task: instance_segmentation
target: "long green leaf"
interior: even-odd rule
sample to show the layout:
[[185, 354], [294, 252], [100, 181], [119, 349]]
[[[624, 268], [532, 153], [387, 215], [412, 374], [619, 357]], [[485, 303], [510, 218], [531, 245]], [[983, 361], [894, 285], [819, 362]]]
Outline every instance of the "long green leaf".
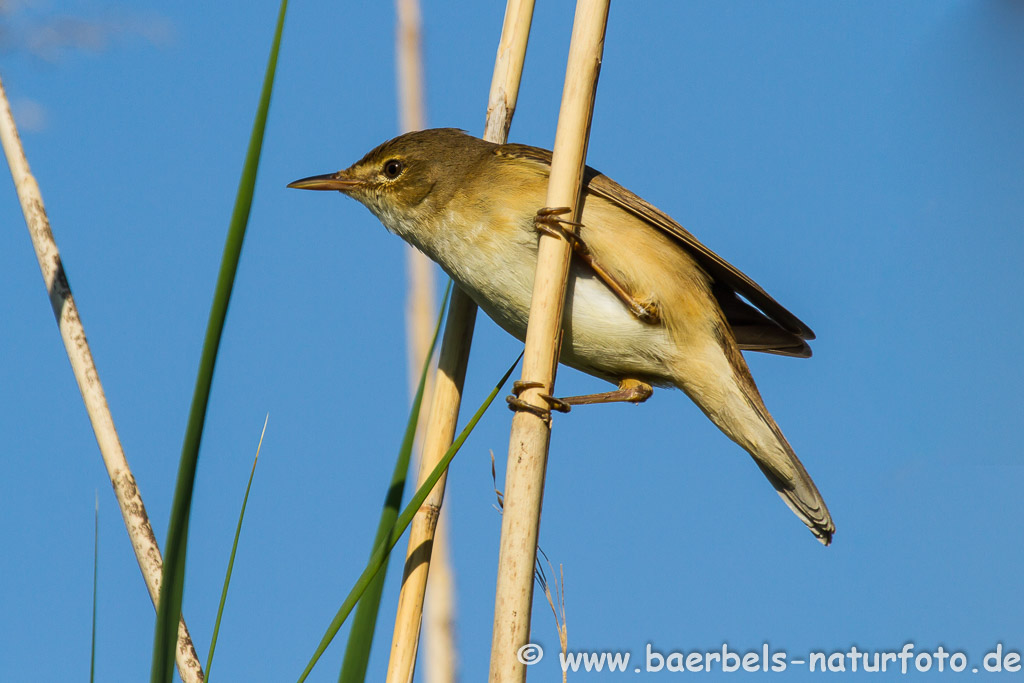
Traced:
[[229, 586], [248, 499], [269, 417], [268, 412], [263, 428], [243, 498], [229, 559], [212, 635], [206, 666], [205, 676], [205, 683], [210, 683], [212, 664]]
[[249, 216], [287, 5], [287, 0], [282, 0], [261, 94], [228, 232], [204, 343], [180, 461], [165, 550], [159, 603], [157, 613], [151, 679], [155, 683], [171, 683], [183, 592], [187, 536], [191, 501], [199, 451], [216, 358]]
[[[391, 480], [372, 547], [377, 548], [387, 537], [398, 516], [404, 491], [427, 378], [451, 286], [449, 281], [439, 312], [429, 349], [424, 360], [416, 392]], [[388, 565], [388, 555], [381, 570], [372, 581], [358, 604], [347, 644], [339, 679], [340, 683], [364, 683]]]
[[95, 495], [94, 522], [94, 565], [93, 588], [92, 621], [91, 653], [90, 668], [90, 683], [95, 680], [96, 641], [97, 609], [98, 581], [98, 506], [98, 490]]
[[381, 569], [390, 552], [411, 523], [414, 516], [467, 438], [509, 378], [519, 361], [520, 355], [489, 394], [407, 505], [389, 532], [385, 541], [376, 548], [367, 565], [336, 614], [307, 666], [298, 680], [302, 683], [307, 677], [370, 583]]

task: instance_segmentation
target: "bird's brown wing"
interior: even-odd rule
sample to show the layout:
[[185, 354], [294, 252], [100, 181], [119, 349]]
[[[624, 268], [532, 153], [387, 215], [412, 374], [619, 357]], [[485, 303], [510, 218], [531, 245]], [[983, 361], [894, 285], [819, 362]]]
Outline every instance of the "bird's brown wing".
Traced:
[[[688, 251], [715, 282], [715, 294], [733, 330], [740, 348], [801, 357], [811, 356], [810, 347], [804, 342], [815, 338], [814, 331], [779, 303], [750, 278], [703, 244], [693, 235], [663, 212], [606, 176], [587, 166], [584, 180], [588, 192], [603, 198], [674, 238]], [[497, 155], [533, 160], [550, 166], [551, 152], [539, 148], [515, 144], [505, 144], [496, 149]], [[736, 294], [746, 299], [752, 306], [745, 304]]]
[[715, 283], [712, 287], [712, 291], [732, 331], [737, 344], [741, 350], [756, 351], [781, 355], [806, 358], [813, 354], [806, 340], [793, 332], [784, 329], [757, 309], [740, 299], [734, 290], [726, 286]]

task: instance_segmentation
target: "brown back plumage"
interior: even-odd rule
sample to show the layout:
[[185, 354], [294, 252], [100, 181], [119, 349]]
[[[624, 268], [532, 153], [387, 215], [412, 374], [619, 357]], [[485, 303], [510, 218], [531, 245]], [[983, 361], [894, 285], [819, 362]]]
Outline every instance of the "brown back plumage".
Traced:
[[[591, 167], [586, 167], [584, 185], [586, 192], [606, 199], [668, 235], [687, 251], [713, 280], [713, 293], [729, 324], [740, 349], [797, 357], [810, 357], [812, 353], [807, 341], [815, 339], [812, 329], [780, 304], [753, 280], [706, 246], [669, 216], [627, 189]], [[495, 147], [496, 155], [530, 159], [550, 165], [551, 151], [521, 144], [508, 144]]]

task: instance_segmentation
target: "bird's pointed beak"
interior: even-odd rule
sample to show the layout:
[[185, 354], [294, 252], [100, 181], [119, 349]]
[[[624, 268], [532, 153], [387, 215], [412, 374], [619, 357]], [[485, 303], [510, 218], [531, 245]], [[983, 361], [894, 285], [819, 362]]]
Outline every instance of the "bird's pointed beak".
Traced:
[[342, 192], [346, 192], [359, 186], [361, 182], [351, 177], [344, 171], [340, 171], [335, 173], [313, 176], [294, 181], [287, 185], [288, 188], [328, 191], [333, 190]]

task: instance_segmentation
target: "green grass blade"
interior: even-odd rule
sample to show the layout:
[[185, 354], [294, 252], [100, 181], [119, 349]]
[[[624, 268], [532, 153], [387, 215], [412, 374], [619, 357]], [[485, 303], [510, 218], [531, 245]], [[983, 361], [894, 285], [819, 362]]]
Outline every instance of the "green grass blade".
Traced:
[[[449, 280], [440, 309], [430, 346], [423, 363], [416, 392], [397, 459], [372, 547], [376, 548], [385, 541], [398, 516], [404, 491], [426, 383], [451, 285]], [[358, 604], [346, 648], [339, 679], [340, 683], [364, 683], [388, 565], [389, 554], [384, 560], [382, 568], [373, 579]]]
[[248, 499], [269, 417], [268, 413], [265, 421], [245, 491], [237, 524], [225, 577], [210, 645], [205, 671], [205, 682], [209, 683], [211, 674], [212, 663], [229, 586], [241, 530]]
[[300, 676], [299, 683], [303, 682], [340, 628], [367, 587], [380, 570], [386, 558], [410, 524], [415, 514], [494, 399], [507, 381], [519, 361], [518, 357], [484, 401], [425, 481], [412, 498], [389, 532], [385, 541], [376, 548], [365, 569], [358, 579], [335, 616], [306, 668]]
[[94, 565], [93, 588], [92, 621], [91, 651], [90, 670], [90, 683], [95, 680], [96, 638], [97, 610], [98, 578], [98, 510], [99, 506], [98, 499], [98, 490], [95, 495], [94, 524]]
[[151, 679], [154, 683], [171, 683], [183, 592], [188, 522], [199, 449], [216, 358], [250, 211], [287, 4], [287, 0], [282, 0], [261, 94], [228, 232], [207, 329], [183, 446], [165, 549], [159, 604], [156, 622]]

